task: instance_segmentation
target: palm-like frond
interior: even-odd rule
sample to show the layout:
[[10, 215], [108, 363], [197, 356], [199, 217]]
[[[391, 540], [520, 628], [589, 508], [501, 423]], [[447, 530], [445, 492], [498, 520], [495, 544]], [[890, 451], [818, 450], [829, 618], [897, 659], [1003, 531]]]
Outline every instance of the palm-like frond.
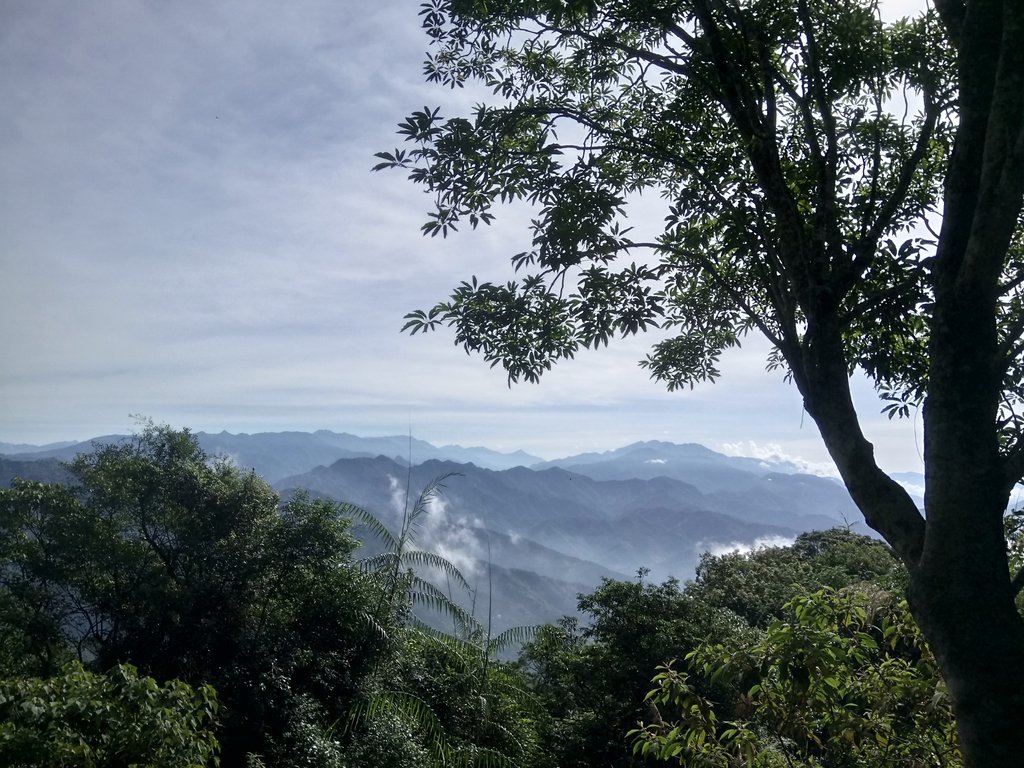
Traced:
[[367, 611], [360, 611], [360, 619], [384, 642], [388, 642], [390, 637], [386, 629], [377, 619], [373, 614]]
[[[408, 619], [420, 636], [441, 645], [462, 673], [479, 681], [479, 693], [483, 708], [483, 725], [499, 733], [510, 743], [523, 748], [514, 735], [500, 724], [488, 721], [488, 668], [493, 654], [511, 644], [528, 640], [536, 633], [533, 627], [517, 627], [506, 631], [491, 640], [488, 628], [482, 626], [471, 613], [457, 604], [452, 596], [420, 574], [432, 570], [444, 574], [448, 583], [470, 591], [469, 584], [459, 569], [449, 560], [438, 554], [417, 547], [416, 539], [427, 520], [432, 502], [436, 499], [450, 473], [434, 479], [424, 488], [411, 508], [406, 504], [399, 533], [395, 536], [374, 516], [358, 507], [346, 505], [345, 513], [374, 532], [384, 544], [385, 551], [361, 561], [363, 571], [385, 576], [374, 624], [384, 639], [388, 636], [378, 621], [383, 607], [402, 594], [407, 605], [428, 609], [453, 620], [456, 629], [462, 636], [444, 633], [429, 627], [413, 616]], [[427, 743], [435, 766], [464, 766], [468, 768], [512, 768], [516, 763], [500, 751], [473, 747], [453, 749], [436, 715], [426, 702], [413, 694], [401, 691], [389, 691], [371, 696], [352, 710], [348, 722], [352, 726], [387, 712], [402, 716], [417, 727]]]
[[516, 768], [516, 764], [501, 752], [489, 748], [455, 749], [449, 741], [442, 725], [428, 704], [415, 695], [399, 691], [386, 691], [372, 695], [355, 706], [350, 712], [346, 725], [346, 729], [355, 728], [384, 713], [395, 714], [416, 724], [420, 732], [426, 737], [434, 766], [438, 768]]
[[386, 691], [373, 694], [350, 709], [346, 727], [353, 728], [370, 721], [381, 714], [390, 713], [399, 715], [416, 724], [419, 731], [427, 737], [431, 746], [431, 751], [445, 755], [451, 752], [443, 726], [429, 705], [417, 696], [403, 691]]
[[469, 590], [470, 586], [459, 569], [447, 559], [435, 553], [419, 549], [411, 549], [404, 553], [405, 563], [414, 567], [418, 566], [432, 568], [441, 572], [463, 589]]
[[408, 598], [412, 604], [427, 607], [449, 618], [455, 619], [458, 623], [464, 626], [469, 626], [476, 622], [473, 617], [436, 586], [413, 573], [408, 591]]
[[[455, 625], [455, 633], [471, 633], [476, 626], [476, 621], [470, 613], [456, 605], [457, 612], [446, 611], [445, 618], [451, 618]], [[442, 630], [435, 629], [415, 615], [409, 617], [410, 627], [420, 633], [427, 635], [434, 633], [458, 640], [458, 636], [449, 632]], [[417, 601], [417, 605], [422, 604]]]
[[462, 672], [472, 669], [474, 665], [472, 658], [479, 651], [476, 647], [462, 639], [447, 632], [426, 625], [421, 622], [414, 627], [415, 632], [423, 639], [443, 649], [446, 654], [454, 661], [456, 670]]
[[535, 638], [542, 625], [525, 625], [510, 628], [502, 632], [488, 642], [487, 647], [487, 654], [493, 655], [512, 646], [526, 643]]
[[360, 560], [359, 559], [358, 563], [361, 570], [366, 573], [376, 572], [384, 570], [392, 570], [398, 560], [398, 554], [389, 550]]
[[416, 548], [416, 536], [430, 510], [430, 504], [438, 495], [452, 472], [435, 478], [422, 490], [411, 510], [406, 503], [399, 534], [395, 535], [377, 518], [366, 510], [351, 504], [342, 505], [342, 514], [365, 526], [381, 540], [385, 551], [359, 561], [363, 572], [384, 574], [385, 579], [376, 613], [379, 617], [384, 605], [391, 605], [396, 596], [404, 593], [407, 603], [430, 607], [467, 627], [472, 618], [447, 595], [415, 573], [414, 569], [434, 569], [445, 575], [450, 583], [455, 582], [459, 587], [469, 590], [469, 585], [462, 573], [453, 563], [436, 553]]
[[483, 723], [488, 729], [500, 734], [508, 741], [515, 745], [518, 752], [522, 754], [525, 750], [519, 738], [503, 725], [495, 720], [488, 719]]
[[399, 540], [399, 545], [403, 548], [408, 545], [416, 545], [416, 532], [422, 526], [424, 518], [429, 514], [431, 502], [437, 498], [444, 487], [444, 481], [458, 473], [445, 473], [435, 478], [428, 483], [421, 492], [411, 510], [406, 509], [403, 518], [402, 529]]
[[396, 548], [397, 542], [393, 535], [379, 519], [367, 510], [349, 503], [341, 504], [340, 512], [343, 516], [347, 517], [362, 525], [368, 529], [383, 542], [386, 549], [392, 550]]
[[455, 768], [517, 768], [516, 763], [499, 751], [485, 748], [481, 748], [471, 752], [461, 752], [452, 756], [452, 761], [448, 764]]

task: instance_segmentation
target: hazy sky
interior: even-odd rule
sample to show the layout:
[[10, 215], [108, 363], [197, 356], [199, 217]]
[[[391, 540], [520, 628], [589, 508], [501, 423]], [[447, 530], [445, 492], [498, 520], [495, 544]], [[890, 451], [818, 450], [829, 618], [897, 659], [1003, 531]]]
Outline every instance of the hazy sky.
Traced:
[[[0, 430], [0, 441], [38, 443], [132, 430], [135, 414], [195, 430], [245, 432], [324, 428], [368, 435], [412, 432], [430, 442], [524, 449], [548, 458], [648, 439], [695, 442], [748, 455], [774, 451], [815, 463], [828, 461], [812, 421], [803, 417], [796, 390], [764, 370], [765, 347], [753, 341], [724, 360], [721, 382], [671, 395], [638, 368], [650, 338], [582, 354], [535, 384], [507, 388], [504, 374], [455, 348], [446, 332], [412, 338], [399, 333], [404, 313], [433, 304], [470, 274], [501, 280], [509, 274], [507, 257], [530, 243], [521, 217], [506, 216], [492, 229], [432, 241], [418, 234], [430, 201], [399, 172], [372, 174], [373, 152], [396, 146], [395, 124], [413, 109], [442, 103], [449, 115], [465, 96], [425, 85], [420, 74], [425, 45], [414, 0], [253, 2], [237, 0], [97, 0], [11, 0], [0, 4]], [[919, 436], [912, 422], [892, 423], [880, 416], [869, 386], [857, 385], [866, 428], [885, 466], [896, 471], [919, 468]]]

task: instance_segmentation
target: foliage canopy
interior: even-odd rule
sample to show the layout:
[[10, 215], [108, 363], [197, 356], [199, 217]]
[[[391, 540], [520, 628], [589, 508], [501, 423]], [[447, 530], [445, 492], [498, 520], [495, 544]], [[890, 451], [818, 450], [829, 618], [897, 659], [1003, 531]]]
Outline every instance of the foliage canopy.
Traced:
[[217, 698], [211, 686], [192, 687], [177, 680], [162, 686], [151, 678], [140, 677], [131, 665], [118, 666], [106, 675], [91, 674], [78, 662], [67, 665], [58, 675], [47, 679], [27, 678], [0, 680], [0, 761], [11, 768], [51, 767], [114, 768], [128, 765], [143, 768], [201, 768], [217, 761], [218, 743], [213, 734], [218, 710]]
[[[448, 301], [408, 316], [413, 333], [446, 323], [456, 327], [456, 342], [505, 367], [511, 380], [535, 380], [556, 361], [619, 336], [659, 327], [676, 334], [658, 343], [644, 365], [672, 388], [716, 377], [718, 355], [754, 327], [765, 333], [791, 368], [824, 293], [837, 311], [852, 365], [864, 366], [882, 386], [902, 395], [920, 394], [925, 335], [920, 311], [930, 297], [922, 279], [927, 253], [919, 239], [897, 240], [936, 208], [951, 138], [949, 122], [953, 98], [951, 56], [933, 16], [883, 25], [872, 5], [864, 2], [730, 3], [705, 2], [485, 3], [435, 1], [424, 5], [425, 26], [435, 48], [426, 64], [428, 79], [456, 87], [477, 79], [494, 92], [495, 102], [478, 106], [472, 118], [444, 118], [435, 108], [414, 113], [398, 129], [415, 148], [382, 153], [383, 165], [403, 166], [436, 196], [436, 209], [422, 229], [432, 235], [449, 233], [461, 222], [491, 222], [495, 204], [523, 199], [537, 208], [531, 249], [511, 257], [523, 280], [501, 285], [473, 280], [462, 284]], [[629, 225], [628, 210], [653, 193], [664, 199], [664, 229], [642, 241]], [[890, 109], [894, 101], [920, 105], [899, 116]]]
[[[898, 765], [958, 767], [960, 763], [947, 690], [906, 604], [874, 588], [838, 591], [824, 590], [795, 598], [786, 604], [786, 617], [771, 624], [764, 636], [753, 643], [706, 643], [686, 655], [687, 673], [671, 663], [660, 667], [648, 699], [672, 720], [651, 720], [632, 731], [635, 752], [692, 767], [745, 765], [760, 768], [807, 766], [846, 768]], [[717, 697], [708, 697], [695, 683], [701, 676], [717, 690]], [[720, 692], [733, 689], [732, 702]]]
[[280, 506], [277, 494], [261, 479], [205, 455], [191, 434], [151, 425], [135, 438], [79, 456], [68, 468], [78, 483], [75, 487], [22, 482], [0, 492], [0, 606], [2, 619], [32, 618], [17, 631], [5, 621], [0, 636], [11, 649], [9, 675], [54, 674], [69, 652], [101, 673], [126, 662], [161, 681], [178, 680], [197, 686], [213, 684], [221, 702], [218, 733], [224, 766], [242, 765], [247, 754], [282, 754], [298, 764], [305, 752], [319, 750], [327, 724], [340, 718], [381, 652], [376, 627], [366, 619], [373, 589], [352, 559], [356, 544], [340, 505], [298, 495]]

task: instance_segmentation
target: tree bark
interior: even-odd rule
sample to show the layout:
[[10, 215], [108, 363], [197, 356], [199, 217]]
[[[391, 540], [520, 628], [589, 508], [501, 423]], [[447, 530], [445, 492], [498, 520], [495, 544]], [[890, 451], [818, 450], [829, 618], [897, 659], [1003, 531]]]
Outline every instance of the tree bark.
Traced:
[[[862, 434], [852, 401], [839, 335], [814, 328], [816, 336], [806, 347], [803, 370], [797, 379], [808, 413], [815, 421], [847, 487], [869, 525], [881, 533], [906, 562], [911, 575], [909, 598], [911, 609], [935, 655], [953, 703], [966, 768], [1020, 768], [1024, 754], [1024, 624], [1015, 608], [1001, 520], [1008, 500], [995, 433], [994, 399], [985, 395], [984, 369], [991, 370], [982, 333], [964, 312], [941, 311], [933, 340], [935, 362], [925, 411], [926, 519], [921, 517], [909, 496], [876, 465], [871, 444]], [[971, 314], [977, 315], [983, 302], [967, 302]]]
[[950, 692], [966, 766], [973, 768], [1020, 766], [1024, 752], [1024, 625], [1014, 606], [1002, 521], [1008, 500], [995, 425], [1000, 384], [994, 372], [996, 350], [995, 305], [990, 293], [956, 280], [951, 251], [938, 260], [938, 284], [931, 336], [931, 368], [924, 414], [927, 527], [922, 557], [911, 568], [910, 602], [912, 610], [937, 659]]

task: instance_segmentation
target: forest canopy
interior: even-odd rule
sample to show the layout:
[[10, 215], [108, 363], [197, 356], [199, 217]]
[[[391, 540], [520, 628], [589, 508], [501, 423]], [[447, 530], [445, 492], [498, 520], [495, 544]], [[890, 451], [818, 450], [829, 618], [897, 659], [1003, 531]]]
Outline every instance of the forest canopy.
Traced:
[[[644, 701], [660, 664], [693, 665], [692, 690], [725, 718], [747, 716], [750, 729], [760, 730], [769, 714], [745, 710], [751, 671], [721, 679], [690, 659], [731, 665], [760, 653], [811, 676], [819, 671], [797, 645], [781, 646], [779, 637], [812, 632], [839, 647], [866, 634], [881, 632], [894, 651], [880, 646], [868, 656], [832, 656], [829, 674], [864, 695], [877, 688], [877, 659], [893, 657], [901, 683], [937, 702], [928, 721], [870, 717], [831, 726], [851, 754], [876, 755], [877, 733], [896, 744], [913, 726], [913, 749], [957, 763], [944, 687], [899, 597], [907, 573], [885, 544], [842, 530], [802, 534], [793, 546], [705, 557], [692, 584], [648, 582], [642, 569], [634, 581], [605, 581], [578, 600], [579, 613], [554, 625], [514, 629], [495, 636], [448, 598], [426, 578], [447, 571], [438, 555], [413, 547], [435, 483], [408, 508], [400, 529], [372, 534], [379, 522], [364, 510], [299, 494], [284, 502], [259, 478], [206, 455], [190, 433], [151, 426], [127, 443], [99, 447], [68, 465], [72, 480], [65, 485], [18, 481], [0, 492], [0, 761], [13, 766], [46, 765], [121, 766], [127, 760], [153, 766], [246, 766], [516, 766], [527, 768], [594, 765], [636, 766], [656, 760], [634, 752], [627, 732], [643, 723], [645, 738], [666, 740], [676, 713], [670, 702]], [[446, 615], [446, 632], [422, 623], [424, 606]], [[785, 744], [764, 743], [763, 753], [787, 756]], [[871, 605], [856, 627], [841, 617]], [[354, 532], [374, 543], [366, 557]]]

